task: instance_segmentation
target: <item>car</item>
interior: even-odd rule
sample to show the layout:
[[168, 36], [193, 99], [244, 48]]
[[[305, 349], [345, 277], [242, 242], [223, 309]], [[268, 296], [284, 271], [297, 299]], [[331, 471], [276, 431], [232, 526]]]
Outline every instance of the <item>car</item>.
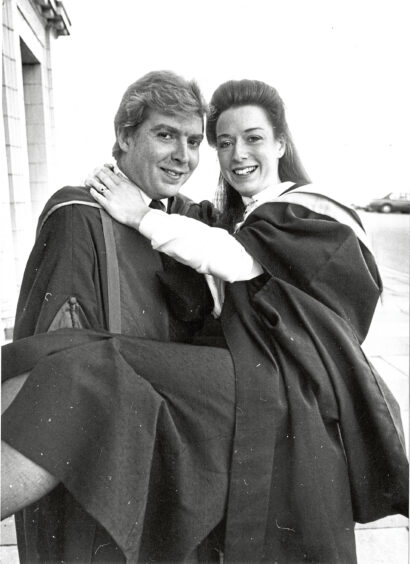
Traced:
[[374, 211], [386, 213], [395, 212], [410, 213], [410, 193], [406, 192], [392, 192], [381, 198], [374, 199], [364, 206], [365, 211]]

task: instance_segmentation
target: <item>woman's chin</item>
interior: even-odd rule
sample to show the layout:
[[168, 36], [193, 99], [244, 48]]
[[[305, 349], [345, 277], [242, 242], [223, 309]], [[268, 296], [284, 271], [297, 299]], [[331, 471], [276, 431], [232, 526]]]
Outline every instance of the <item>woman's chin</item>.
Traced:
[[260, 191], [257, 186], [256, 187], [254, 183], [241, 183], [235, 182], [235, 184], [232, 184], [233, 188], [243, 197], [251, 197], [258, 193]]

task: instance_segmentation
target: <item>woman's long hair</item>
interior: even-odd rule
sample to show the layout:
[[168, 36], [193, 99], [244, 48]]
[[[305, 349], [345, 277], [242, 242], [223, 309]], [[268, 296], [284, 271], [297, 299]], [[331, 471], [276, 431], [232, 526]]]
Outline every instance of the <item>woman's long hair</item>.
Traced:
[[[230, 80], [219, 86], [212, 96], [206, 127], [206, 133], [209, 144], [215, 148], [217, 143], [216, 136], [216, 126], [221, 113], [229, 109], [246, 105], [252, 105], [260, 107], [265, 110], [266, 114], [272, 125], [276, 139], [281, 139], [285, 144], [285, 153], [279, 160], [278, 171], [279, 177], [282, 182], [289, 181], [299, 184], [308, 184], [310, 180], [302, 164], [294, 144], [286, 121], [284, 104], [276, 89], [261, 81], [244, 79], [238, 81]], [[217, 195], [217, 204], [222, 211], [222, 221], [232, 231], [236, 223], [243, 217], [244, 206], [240, 195], [221, 175]]]

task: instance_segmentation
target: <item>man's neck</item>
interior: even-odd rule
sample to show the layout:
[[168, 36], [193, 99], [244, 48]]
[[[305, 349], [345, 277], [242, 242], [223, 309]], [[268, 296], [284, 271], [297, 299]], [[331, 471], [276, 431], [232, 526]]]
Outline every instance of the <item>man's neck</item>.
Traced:
[[[135, 185], [137, 189], [138, 189], [145, 204], [149, 206], [149, 205], [153, 199], [149, 196], [146, 193], [142, 188], [136, 185]], [[132, 182], [127, 175], [121, 168], [121, 164], [117, 162], [116, 166], [114, 166], [114, 172], [123, 176], [128, 180]], [[163, 198], [159, 200], [164, 204], [165, 208], [166, 210], [168, 206], [168, 198]]]

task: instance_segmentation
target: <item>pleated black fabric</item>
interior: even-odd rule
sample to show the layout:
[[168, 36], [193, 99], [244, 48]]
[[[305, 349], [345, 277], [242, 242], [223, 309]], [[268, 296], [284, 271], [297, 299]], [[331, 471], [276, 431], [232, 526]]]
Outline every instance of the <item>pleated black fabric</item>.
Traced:
[[[57, 475], [77, 502], [111, 535], [129, 562], [188, 561], [194, 548], [223, 520], [225, 562], [355, 563], [354, 521], [367, 522], [395, 513], [407, 514], [408, 470], [398, 405], [361, 350], [381, 288], [375, 260], [349, 227], [297, 204], [266, 203], [251, 214], [236, 237], [265, 269], [258, 279], [227, 285], [221, 323], [229, 350], [155, 341], [76, 329], [40, 334], [4, 347], [5, 378], [34, 367], [24, 387], [4, 416], [3, 430], [6, 441]], [[191, 207], [192, 215], [206, 217], [209, 207]]]

